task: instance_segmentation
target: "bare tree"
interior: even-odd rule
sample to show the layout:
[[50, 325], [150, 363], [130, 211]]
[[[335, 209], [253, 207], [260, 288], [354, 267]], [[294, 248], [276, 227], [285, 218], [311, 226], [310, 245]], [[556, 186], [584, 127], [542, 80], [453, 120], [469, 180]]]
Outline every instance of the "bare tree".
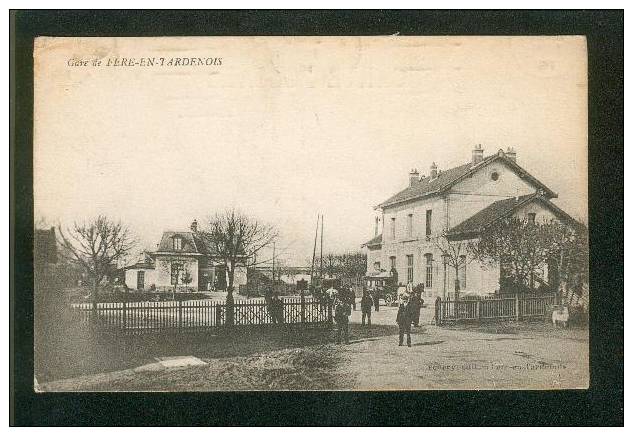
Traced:
[[359, 252], [352, 252], [350, 253], [346, 253], [339, 255], [339, 262], [342, 276], [354, 280], [364, 275], [367, 270], [367, 257], [365, 253]]
[[115, 222], [106, 217], [101, 215], [93, 220], [79, 224], [75, 222], [72, 228], [67, 228], [65, 232], [60, 225], [58, 229], [61, 239], [60, 244], [62, 249], [60, 251], [68, 260], [80, 266], [91, 280], [93, 287], [93, 301], [97, 301], [99, 284], [113, 268], [129, 254], [136, 242], [130, 234], [129, 228], [119, 221]]
[[339, 275], [341, 271], [341, 265], [339, 256], [333, 253], [327, 253], [323, 258], [323, 269], [326, 275], [332, 277]]
[[227, 306], [226, 323], [230, 325], [233, 323], [233, 308], [234, 302], [233, 291], [235, 272], [238, 265], [247, 265], [247, 259], [253, 258], [260, 250], [271, 245], [278, 235], [277, 230], [272, 226], [261, 222], [234, 209], [230, 209], [221, 213], [217, 213], [208, 221], [208, 228], [201, 232], [201, 236], [214, 250], [225, 266], [228, 278], [226, 302]]
[[546, 265], [555, 263], [564, 267], [567, 260], [571, 260], [570, 265], [580, 265], [589, 263], [585, 258], [578, 260], [575, 255], [576, 243], [584, 239], [576, 236], [577, 229], [576, 224], [570, 225], [553, 221], [535, 222], [524, 219], [511, 218], [502, 220], [492, 226], [482, 233], [477, 241], [472, 242], [469, 246], [470, 253], [476, 258], [483, 262], [500, 264], [506, 279], [512, 280], [514, 286], [534, 288], [534, 278], [542, 274]]
[[459, 273], [460, 269], [465, 268], [469, 261], [469, 242], [465, 241], [452, 241], [447, 238], [446, 231], [444, 231], [441, 235], [433, 239], [434, 246], [440, 251], [444, 263], [453, 269], [455, 273], [454, 287], [455, 299], [459, 299], [460, 290]]
[[560, 284], [566, 301], [573, 305], [577, 305], [583, 297], [583, 286], [588, 283], [589, 269], [589, 244], [587, 227], [583, 224], [578, 224], [573, 228], [566, 226], [561, 228], [562, 248], [559, 254], [555, 259], [561, 282]]

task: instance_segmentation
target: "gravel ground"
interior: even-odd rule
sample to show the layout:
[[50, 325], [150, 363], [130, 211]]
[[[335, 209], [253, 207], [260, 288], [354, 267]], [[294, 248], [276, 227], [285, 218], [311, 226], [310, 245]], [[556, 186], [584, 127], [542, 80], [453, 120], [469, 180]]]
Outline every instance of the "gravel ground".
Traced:
[[395, 324], [396, 308], [381, 307], [381, 311], [372, 315], [373, 328], [360, 327], [360, 311], [353, 311], [349, 345], [332, 345], [333, 334], [321, 334], [322, 342], [281, 347], [271, 342], [267, 351], [243, 349], [230, 356], [197, 354], [207, 365], [181, 369], [154, 370], [150, 367], [79, 377], [41, 384], [42, 391], [167, 391], [258, 390], [327, 390], [482, 389], [537, 389], [586, 388], [588, 384], [588, 331], [579, 329], [555, 329], [546, 323], [504, 323], [467, 327], [437, 327], [429, 324], [433, 311], [432, 307], [422, 309], [421, 326], [412, 330], [412, 348], [398, 346], [397, 328]]

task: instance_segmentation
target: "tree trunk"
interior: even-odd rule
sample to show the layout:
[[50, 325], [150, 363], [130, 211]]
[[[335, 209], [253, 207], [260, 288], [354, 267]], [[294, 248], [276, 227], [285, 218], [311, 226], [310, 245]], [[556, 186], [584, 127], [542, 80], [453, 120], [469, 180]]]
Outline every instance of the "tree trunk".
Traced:
[[229, 264], [231, 265], [226, 265], [227, 269], [228, 277], [228, 281], [226, 303], [226, 325], [233, 325], [234, 321], [234, 305], [233, 286], [234, 280], [235, 264]]
[[93, 328], [96, 327], [97, 317], [98, 314], [97, 311], [98, 292], [99, 280], [96, 276], [93, 281], [93, 293], [92, 312]]
[[460, 291], [459, 276], [459, 266], [456, 266], [455, 269], [455, 279], [454, 283], [455, 291], [455, 300], [457, 301], [459, 298]]

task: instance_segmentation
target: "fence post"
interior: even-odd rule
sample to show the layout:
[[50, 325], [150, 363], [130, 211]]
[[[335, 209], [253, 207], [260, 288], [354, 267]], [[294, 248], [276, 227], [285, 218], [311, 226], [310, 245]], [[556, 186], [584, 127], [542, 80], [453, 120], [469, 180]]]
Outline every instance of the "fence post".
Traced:
[[127, 328], [127, 302], [123, 300], [122, 322], [122, 326], [124, 333], [126, 332]]
[[438, 297], [437, 301], [436, 299], [435, 312], [436, 326], [442, 325], [443, 307], [442, 307], [444, 303], [442, 302], [441, 298]]
[[520, 312], [519, 297], [519, 293], [515, 294], [515, 317], [516, 321], [519, 321], [520, 317]]
[[180, 332], [182, 329], [182, 301], [180, 300], [177, 301], [178, 305], [178, 326]]
[[476, 302], [476, 310], [477, 320], [479, 321], [481, 317], [481, 305], [480, 307], [481, 302], [482, 301], [478, 300]]
[[305, 291], [301, 290], [300, 295], [300, 299], [301, 299], [300, 303], [301, 307], [301, 323], [304, 324], [305, 324], [305, 297], [304, 292]]

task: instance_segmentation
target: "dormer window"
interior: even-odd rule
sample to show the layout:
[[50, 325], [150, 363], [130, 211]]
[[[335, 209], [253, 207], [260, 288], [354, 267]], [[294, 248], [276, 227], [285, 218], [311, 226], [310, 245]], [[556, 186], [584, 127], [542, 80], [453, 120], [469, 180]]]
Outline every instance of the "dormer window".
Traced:
[[173, 249], [176, 251], [180, 251], [182, 248], [182, 239], [179, 237], [174, 237], [173, 240]]

